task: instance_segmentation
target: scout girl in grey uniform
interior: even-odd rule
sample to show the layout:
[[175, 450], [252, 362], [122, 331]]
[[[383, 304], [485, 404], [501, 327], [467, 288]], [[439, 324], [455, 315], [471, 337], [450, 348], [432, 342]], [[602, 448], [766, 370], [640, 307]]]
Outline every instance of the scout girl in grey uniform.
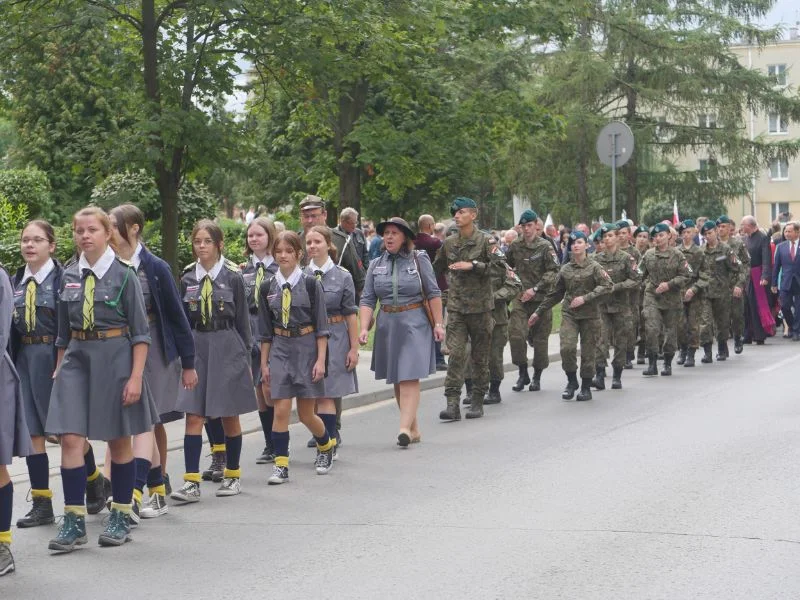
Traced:
[[180, 389], [177, 409], [186, 413], [186, 432], [184, 444], [185, 474], [183, 487], [170, 496], [181, 502], [199, 502], [201, 477], [199, 466], [202, 443], [201, 435], [205, 418], [222, 418], [227, 456], [227, 463], [217, 496], [232, 496], [240, 493], [240, 461], [242, 437], [239, 415], [253, 411], [256, 407], [250, 363], [252, 339], [244, 281], [238, 266], [223, 257], [223, 231], [211, 220], [202, 220], [195, 225], [191, 236], [194, 254], [198, 261], [185, 268], [181, 283], [181, 294], [188, 319], [194, 330], [198, 384], [194, 389]]
[[[377, 321], [371, 367], [377, 379], [384, 379], [394, 385], [395, 396], [400, 410], [400, 429], [397, 442], [402, 448], [421, 440], [417, 420], [417, 413], [420, 397], [419, 381], [436, 371], [434, 342], [443, 340], [441, 293], [437, 285], [432, 266], [426, 252], [416, 252], [413, 245], [414, 235], [407, 223], [398, 216], [377, 225], [378, 234], [383, 236], [385, 250], [379, 258], [370, 262], [360, 305], [361, 332], [359, 342], [365, 345], [376, 304], [380, 300], [381, 312]], [[423, 305], [427, 297], [434, 319], [433, 331]]]
[[111, 481], [114, 500], [106, 528], [99, 538], [100, 545], [121, 545], [130, 539], [129, 514], [131, 510], [135, 471], [130, 436], [149, 431], [158, 420], [157, 409], [143, 377], [150, 336], [140, 283], [132, 267], [118, 259], [109, 244], [113, 229], [108, 216], [100, 208], [90, 207], [77, 212], [73, 220], [74, 237], [81, 252], [79, 260], [64, 269], [59, 294], [57, 349], [59, 358], [45, 429], [48, 433], [61, 434], [62, 466], [61, 471], [65, 502], [65, 515], [59, 534], [49, 543], [50, 550], [71, 551], [78, 544], [86, 544], [84, 493], [87, 476], [83, 450], [86, 439], [109, 441], [111, 456]]
[[55, 236], [52, 226], [44, 221], [32, 221], [24, 228], [21, 238], [21, 251], [26, 265], [19, 270], [14, 278], [14, 312], [11, 339], [12, 354], [20, 379], [22, 398], [33, 451], [26, 459], [31, 485], [32, 508], [26, 516], [17, 521], [17, 527], [24, 528], [54, 523], [52, 492], [49, 488], [49, 462], [45, 447], [45, 427], [53, 379], [46, 374], [55, 372], [56, 358], [55, 340], [58, 332], [57, 312], [57, 292], [63, 268], [51, 258], [55, 248]]
[[10, 550], [11, 538], [11, 525], [13, 501], [13, 486], [7, 468], [14, 456], [26, 456], [32, 452], [30, 434], [27, 428], [20, 390], [19, 379], [9, 354], [6, 350], [9, 340], [14, 303], [11, 283], [5, 270], [0, 267], [0, 346], [3, 350], [3, 354], [0, 358], [0, 576], [13, 572], [16, 566]]
[[262, 453], [256, 460], [256, 464], [266, 464], [274, 461], [271, 437], [274, 414], [274, 406], [269, 394], [269, 388], [261, 382], [260, 363], [259, 323], [258, 312], [260, 298], [259, 293], [260, 286], [277, 272], [278, 266], [272, 255], [276, 232], [272, 221], [264, 217], [257, 217], [248, 226], [246, 232], [248, 261], [242, 267], [250, 314], [250, 322], [254, 340], [251, 353], [253, 378], [255, 385], [259, 415], [265, 440], [265, 447]]
[[[317, 401], [317, 413], [324, 423], [329, 436], [336, 441], [336, 407], [333, 398], [339, 398], [358, 392], [358, 387], [355, 368], [357, 364], [359, 350], [357, 312], [354, 283], [351, 275], [347, 270], [335, 264], [337, 249], [333, 243], [330, 229], [324, 226], [313, 226], [305, 235], [306, 251], [310, 260], [304, 274], [317, 278], [321, 282], [324, 292], [330, 337], [328, 341], [328, 367], [324, 382], [326, 397]], [[316, 466], [325, 468], [325, 454], [318, 453]], [[337, 450], [334, 445], [333, 459], [337, 458]]]
[[299, 419], [311, 432], [316, 439], [318, 451], [325, 457], [316, 461], [317, 474], [326, 474], [332, 465], [335, 440], [330, 437], [322, 420], [314, 412], [316, 398], [325, 398], [324, 377], [326, 369], [327, 345], [329, 333], [323, 288], [317, 279], [302, 272], [300, 263], [303, 252], [300, 238], [296, 233], [286, 231], [279, 233], [273, 250], [280, 269], [271, 280], [264, 282], [259, 291], [261, 296], [259, 304], [262, 379], [269, 385], [275, 408], [272, 438], [275, 455], [273, 473], [267, 481], [271, 484], [282, 484], [289, 479], [289, 435], [288, 428], [293, 396], [297, 398], [297, 411]]
[[[136, 271], [142, 288], [152, 339], [145, 367], [145, 378], [159, 412], [161, 422], [155, 426], [154, 432], [145, 432], [134, 437], [134, 452], [136, 468], [136, 482], [134, 490], [134, 509], [131, 513], [135, 520], [138, 510], [142, 518], [153, 518], [165, 514], [168, 509], [164, 499], [167, 493], [165, 482], [167, 451], [167, 439], [163, 424], [181, 419], [183, 415], [176, 408], [179, 382], [187, 389], [193, 389], [197, 382], [197, 373], [194, 368], [195, 350], [193, 336], [168, 264], [148, 251], [139, 240], [144, 226], [144, 215], [136, 206], [128, 204], [116, 207], [109, 214], [114, 228], [114, 240], [119, 256], [130, 262]], [[144, 484], [149, 486], [150, 496], [147, 506], [141, 507]]]

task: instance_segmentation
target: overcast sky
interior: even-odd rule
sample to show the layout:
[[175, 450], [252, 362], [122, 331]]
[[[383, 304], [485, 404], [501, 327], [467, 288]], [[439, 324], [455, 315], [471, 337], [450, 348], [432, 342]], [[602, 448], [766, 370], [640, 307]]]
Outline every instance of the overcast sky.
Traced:
[[800, 4], [795, 0], [777, 0], [774, 7], [769, 16], [767, 22], [770, 24], [783, 24], [787, 27], [800, 20]]

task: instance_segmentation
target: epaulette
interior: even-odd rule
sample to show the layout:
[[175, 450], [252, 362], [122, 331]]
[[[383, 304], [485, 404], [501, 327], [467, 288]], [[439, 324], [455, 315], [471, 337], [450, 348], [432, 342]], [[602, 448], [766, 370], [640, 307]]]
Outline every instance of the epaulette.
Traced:
[[240, 272], [239, 266], [235, 263], [229, 259], [225, 259], [224, 264], [225, 267], [229, 270], [233, 272], [238, 273]]
[[191, 270], [195, 269], [196, 265], [196, 262], [193, 262], [188, 265], [184, 267], [182, 272], [185, 274]]
[[347, 269], [340, 265], [336, 265], [336, 267], [342, 271], [343, 271], [349, 274], [349, 271]]

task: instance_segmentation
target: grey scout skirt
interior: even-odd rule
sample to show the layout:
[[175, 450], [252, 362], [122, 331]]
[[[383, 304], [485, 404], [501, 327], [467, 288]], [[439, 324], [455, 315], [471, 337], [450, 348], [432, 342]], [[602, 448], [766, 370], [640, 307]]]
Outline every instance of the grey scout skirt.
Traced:
[[32, 453], [30, 437], [26, 422], [18, 375], [9, 355], [5, 353], [0, 358], [0, 401], [0, 465], [10, 465], [14, 456], [26, 456]]
[[19, 373], [22, 397], [28, 429], [31, 436], [44, 436], [47, 417], [49, 411], [50, 399], [53, 383], [52, 375], [55, 369], [56, 359], [56, 350], [53, 344], [32, 344], [21, 345], [17, 354], [16, 366]]
[[144, 372], [162, 423], [171, 422], [182, 418], [182, 414], [177, 409], [179, 387], [181, 375], [181, 368], [180, 359], [176, 358], [171, 363], [167, 362], [163, 349], [161, 328], [157, 321], [150, 321], [150, 328], [151, 342]]

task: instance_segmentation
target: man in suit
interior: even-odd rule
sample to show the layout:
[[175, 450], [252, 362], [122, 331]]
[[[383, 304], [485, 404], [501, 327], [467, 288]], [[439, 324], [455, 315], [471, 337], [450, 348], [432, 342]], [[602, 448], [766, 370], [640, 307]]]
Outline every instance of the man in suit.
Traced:
[[786, 240], [778, 245], [775, 251], [774, 265], [772, 277], [772, 293], [779, 293], [780, 303], [786, 326], [784, 337], [800, 342], [800, 257], [798, 257], [798, 238], [800, 238], [800, 224], [796, 222], [789, 222], [784, 229], [784, 236]]

